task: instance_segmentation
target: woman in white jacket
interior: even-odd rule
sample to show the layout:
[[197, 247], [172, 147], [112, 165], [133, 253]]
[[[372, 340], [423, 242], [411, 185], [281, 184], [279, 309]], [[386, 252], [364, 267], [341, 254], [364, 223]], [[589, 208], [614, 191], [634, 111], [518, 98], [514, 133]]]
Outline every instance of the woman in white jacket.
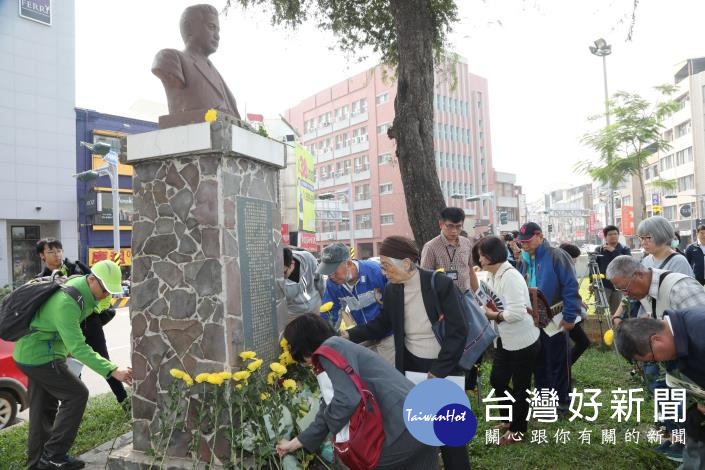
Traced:
[[[504, 397], [507, 390], [515, 400], [512, 406], [512, 423], [503, 423], [497, 427], [507, 430], [501, 438], [498, 445], [509, 445], [520, 442], [527, 431], [527, 415], [529, 407], [526, 390], [530, 387], [535, 362], [540, 350], [539, 331], [527, 309], [531, 304], [527, 284], [522, 276], [507, 260], [507, 251], [504, 242], [498, 237], [482, 238], [478, 243], [479, 260], [483, 269], [489, 272], [488, 285], [501, 301], [501, 305], [498, 310], [485, 307], [487, 318], [494, 321], [499, 335], [490, 378], [490, 382], [495, 391], [495, 397]], [[511, 380], [512, 388], [508, 387]]]

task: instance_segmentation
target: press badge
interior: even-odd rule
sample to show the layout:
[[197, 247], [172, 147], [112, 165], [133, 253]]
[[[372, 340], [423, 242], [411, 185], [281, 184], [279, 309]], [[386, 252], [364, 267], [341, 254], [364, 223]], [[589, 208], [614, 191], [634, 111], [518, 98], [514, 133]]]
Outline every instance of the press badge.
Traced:
[[452, 270], [448, 270], [450, 271], [445, 271], [445, 274], [449, 277], [454, 281], [457, 281], [458, 279], [458, 271]]

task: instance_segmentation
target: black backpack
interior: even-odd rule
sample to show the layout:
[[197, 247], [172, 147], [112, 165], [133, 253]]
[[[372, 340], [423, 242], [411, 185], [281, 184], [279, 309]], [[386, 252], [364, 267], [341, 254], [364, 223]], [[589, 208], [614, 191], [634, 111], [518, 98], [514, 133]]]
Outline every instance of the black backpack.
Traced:
[[43, 277], [34, 279], [14, 290], [1, 301], [0, 308], [0, 339], [13, 342], [30, 333], [30, 324], [40, 307], [56, 292], [61, 289], [77, 302], [82, 311], [84, 305], [83, 296], [75, 287], [64, 285], [67, 280], [78, 276], [66, 277], [55, 274], [51, 276]]

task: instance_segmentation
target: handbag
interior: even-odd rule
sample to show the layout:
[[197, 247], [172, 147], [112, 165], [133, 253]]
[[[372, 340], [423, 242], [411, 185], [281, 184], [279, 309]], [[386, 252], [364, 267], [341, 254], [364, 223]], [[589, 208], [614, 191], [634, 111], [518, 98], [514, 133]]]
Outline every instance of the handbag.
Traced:
[[[460, 308], [460, 312], [467, 327], [467, 332], [464, 349], [458, 364], [464, 369], [470, 370], [498, 335], [491, 326], [489, 321], [476, 300], [473, 293], [469, 289], [465, 294], [461, 294], [453, 287], [451, 295], [457, 295]], [[436, 277], [439, 272], [433, 272], [431, 280], [431, 285], [434, 292], [436, 310], [438, 317], [437, 321], [433, 323], [432, 329], [439, 343], [443, 345], [446, 334], [446, 327], [445, 316], [440, 307], [438, 292], [436, 288]]]
[[337, 367], [345, 371], [355, 385], [361, 397], [360, 401], [349, 419], [349, 440], [342, 442], [336, 442], [334, 436], [333, 443], [335, 453], [349, 469], [370, 470], [376, 468], [381, 454], [385, 438], [381, 411], [374, 396], [359, 376], [340, 353], [329, 346], [322, 345], [311, 355], [317, 374], [323, 371], [318, 359], [324, 357], [330, 361]]

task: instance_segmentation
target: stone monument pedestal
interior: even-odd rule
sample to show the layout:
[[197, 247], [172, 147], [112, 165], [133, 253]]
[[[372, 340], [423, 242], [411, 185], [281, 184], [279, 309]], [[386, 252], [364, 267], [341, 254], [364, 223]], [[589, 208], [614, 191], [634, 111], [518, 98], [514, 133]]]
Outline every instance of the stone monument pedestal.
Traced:
[[[144, 468], [145, 457], [153, 444], [151, 437], [159, 433], [161, 422], [168, 413], [165, 409], [169, 384], [174, 380], [168, 371], [173, 368], [184, 370], [194, 377], [199, 373], [236, 370], [242, 365], [238, 356], [242, 350], [253, 349], [265, 360], [273, 360], [279, 353], [278, 334], [287, 317], [283, 289], [278, 171], [286, 165], [284, 144], [224, 122], [205, 122], [128, 136], [123, 160], [134, 167], [134, 218], [132, 238], [133, 267], [130, 311], [132, 328], [133, 406], [133, 449], [122, 453], [119, 460], [111, 459], [111, 468]], [[229, 457], [229, 445], [217, 428], [209, 435], [202, 435], [194, 450], [191, 434], [201, 397], [194, 394], [183, 399], [185, 429], [170, 435], [166, 456], [185, 457], [190, 468], [194, 456], [205, 462], [210, 461], [213, 452], [218, 459]]]

